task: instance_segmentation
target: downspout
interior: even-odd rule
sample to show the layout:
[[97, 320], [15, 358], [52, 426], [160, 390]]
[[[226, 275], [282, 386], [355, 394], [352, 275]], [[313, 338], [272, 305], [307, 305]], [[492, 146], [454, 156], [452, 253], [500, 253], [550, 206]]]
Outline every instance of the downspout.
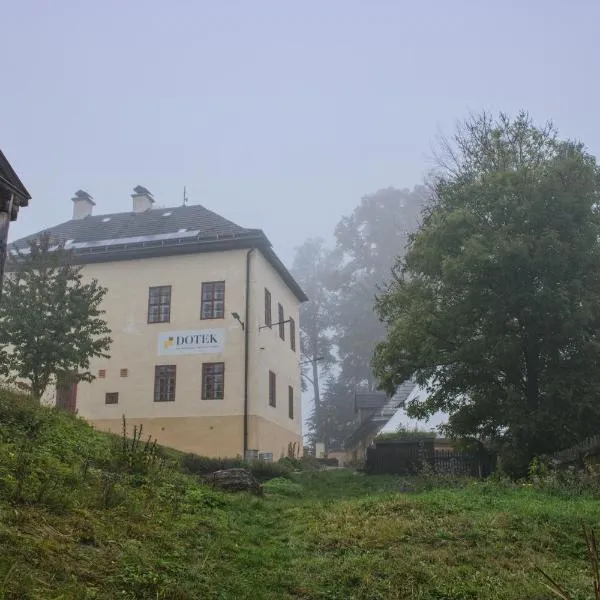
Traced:
[[243, 457], [246, 458], [248, 447], [248, 387], [249, 357], [249, 327], [250, 305], [250, 256], [254, 251], [254, 247], [248, 250], [246, 257], [246, 282], [245, 291], [244, 346], [244, 413], [243, 436]]

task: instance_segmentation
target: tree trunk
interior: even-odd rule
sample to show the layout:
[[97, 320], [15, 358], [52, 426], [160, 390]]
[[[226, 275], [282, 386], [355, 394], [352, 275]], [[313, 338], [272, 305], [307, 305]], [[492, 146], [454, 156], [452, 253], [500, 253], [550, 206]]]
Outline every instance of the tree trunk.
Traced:
[[312, 378], [315, 409], [317, 415], [320, 408], [320, 397], [319, 374], [317, 360], [317, 356], [313, 356], [312, 365]]

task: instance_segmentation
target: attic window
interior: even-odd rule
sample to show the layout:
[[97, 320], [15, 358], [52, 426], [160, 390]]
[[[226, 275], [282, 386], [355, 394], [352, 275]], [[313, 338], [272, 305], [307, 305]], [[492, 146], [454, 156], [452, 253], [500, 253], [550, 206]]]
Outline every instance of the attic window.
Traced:
[[102, 220], [102, 222], [106, 222], [110, 221], [110, 217], [104, 217]]
[[101, 378], [105, 378], [106, 376], [106, 370], [104, 369], [100, 369], [98, 372], [98, 377]]
[[121, 368], [120, 371], [120, 377], [128, 377], [128, 369], [126, 368]]
[[161, 215], [164, 217], [166, 217], [172, 215], [172, 212], [166, 212]]

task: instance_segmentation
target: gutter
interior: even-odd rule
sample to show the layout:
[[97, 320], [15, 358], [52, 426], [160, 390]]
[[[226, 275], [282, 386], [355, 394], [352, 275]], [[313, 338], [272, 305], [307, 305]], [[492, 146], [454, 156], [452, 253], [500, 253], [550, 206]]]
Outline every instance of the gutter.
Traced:
[[246, 458], [248, 447], [248, 386], [249, 380], [248, 376], [249, 368], [249, 324], [250, 302], [250, 255], [256, 250], [252, 248], [247, 251], [246, 258], [246, 274], [245, 297], [245, 316], [244, 320], [245, 324], [244, 331], [244, 412], [243, 435], [243, 457]]

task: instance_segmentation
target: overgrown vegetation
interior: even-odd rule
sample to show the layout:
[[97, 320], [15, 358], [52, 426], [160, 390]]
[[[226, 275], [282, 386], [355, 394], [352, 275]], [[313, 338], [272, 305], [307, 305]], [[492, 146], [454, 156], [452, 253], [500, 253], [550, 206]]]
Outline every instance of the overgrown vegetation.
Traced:
[[429, 473], [414, 478], [372, 477], [346, 470], [290, 472], [264, 483], [264, 498], [218, 492], [201, 483], [201, 477], [185, 473], [178, 453], [155, 446], [137, 427], [134, 441], [132, 424], [127, 425], [129, 438], [101, 434], [71, 415], [39, 407], [34, 401], [0, 390], [0, 599], [5, 600], [198, 600], [292, 600], [505, 599], [548, 598], [538, 567], [554, 577], [572, 598], [585, 598], [591, 584], [580, 529], [581, 520], [592, 525], [600, 521], [600, 507], [595, 497], [585, 493], [568, 497], [502, 481], [476, 482], [458, 477], [439, 477]]

